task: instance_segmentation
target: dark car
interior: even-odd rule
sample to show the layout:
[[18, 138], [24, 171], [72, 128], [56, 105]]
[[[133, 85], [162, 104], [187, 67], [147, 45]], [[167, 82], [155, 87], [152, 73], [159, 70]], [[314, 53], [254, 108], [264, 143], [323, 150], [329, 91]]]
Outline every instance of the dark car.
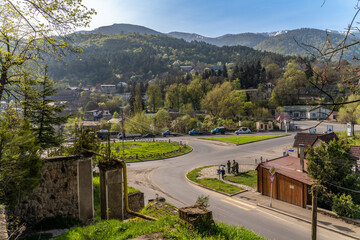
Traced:
[[155, 136], [155, 135], [151, 133], [147, 133], [149, 134], [143, 135], [143, 138], [154, 138]]

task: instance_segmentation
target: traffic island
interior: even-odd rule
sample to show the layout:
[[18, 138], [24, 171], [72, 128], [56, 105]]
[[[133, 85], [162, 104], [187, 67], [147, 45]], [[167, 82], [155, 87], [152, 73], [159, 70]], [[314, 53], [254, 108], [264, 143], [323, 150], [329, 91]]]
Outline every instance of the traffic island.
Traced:
[[[197, 168], [192, 170], [186, 174], [187, 179], [191, 181], [193, 183], [200, 186], [226, 195], [231, 196], [235, 195], [247, 190], [234, 184], [227, 183], [217, 177], [215, 170], [216, 170], [217, 166], [203, 166], [205, 167]], [[210, 168], [214, 168], [214, 173], [212, 177], [205, 177], [205, 179], [202, 173], [201, 173], [203, 169]]]

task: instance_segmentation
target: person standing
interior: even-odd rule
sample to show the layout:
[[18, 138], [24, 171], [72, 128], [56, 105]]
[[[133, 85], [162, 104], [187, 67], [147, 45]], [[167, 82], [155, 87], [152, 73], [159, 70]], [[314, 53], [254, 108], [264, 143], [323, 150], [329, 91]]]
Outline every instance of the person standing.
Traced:
[[234, 175], [236, 170], [235, 167], [236, 163], [234, 159], [233, 161], [232, 166], [232, 172]]
[[230, 160], [228, 160], [227, 165], [227, 171], [229, 175], [231, 172], [231, 164]]
[[239, 174], [239, 166], [238, 162], [235, 162], [235, 170], [236, 174]]
[[224, 180], [224, 176], [226, 172], [224, 168], [224, 166], [221, 170], [222, 179]]

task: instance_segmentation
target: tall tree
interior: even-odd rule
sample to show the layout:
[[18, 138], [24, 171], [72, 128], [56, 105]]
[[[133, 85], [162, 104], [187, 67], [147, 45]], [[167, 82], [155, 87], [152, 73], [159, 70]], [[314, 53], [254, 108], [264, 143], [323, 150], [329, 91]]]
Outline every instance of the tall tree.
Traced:
[[58, 126], [66, 121], [68, 117], [66, 116], [59, 116], [65, 106], [50, 105], [54, 102], [51, 98], [57, 91], [54, 87], [54, 83], [48, 76], [47, 67], [45, 67], [44, 75], [43, 79], [39, 82], [39, 86], [40, 90], [38, 94], [38, 98], [36, 102], [34, 102], [31, 110], [28, 115], [28, 120], [30, 120], [32, 128], [35, 134], [37, 142], [44, 148], [55, 146], [58, 146], [61, 142], [60, 136], [57, 136], [54, 127]]
[[162, 99], [162, 95], [160, 86], [153, 84], [151, 86], [150, 84], [147, 90], [148, 100], [147, 100], [150, 107], [153, 112], [155, 112], [160, 106], [161, 108]]
[[34, 1], [28, 0], [21, 0], [17, 1], [9, 0], [5, 0], [0, 3], [0, 19], [2, 23], [0, 26], [0, 48], [1, 52], [0, 57], [0, 100], [2, 100], [4, 92], [10, 95], [14, 95], [13, 86], [19, 86], [20, 83], [18, 78], [19, 70], [28, 63], [33, 62], [38, 63], [44, 52], [62, 55], [68, 50], [78, 51], [77, 49], [71, 46], [66, 36], [77, 28], [88, 26], [91, 16], [96, 12], [92, 9], [88, 10], [82, 3], [82, 0], [59, 0], [55, 1], [41, 0]]

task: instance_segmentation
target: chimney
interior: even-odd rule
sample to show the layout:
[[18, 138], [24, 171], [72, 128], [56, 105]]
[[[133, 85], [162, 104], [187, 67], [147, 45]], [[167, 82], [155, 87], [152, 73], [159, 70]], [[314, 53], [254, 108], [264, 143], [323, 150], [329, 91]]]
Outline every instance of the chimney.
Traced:
[[300, 159], [301, 171], [304, 172], [304, 144], [299, 144], [300, 150]]

